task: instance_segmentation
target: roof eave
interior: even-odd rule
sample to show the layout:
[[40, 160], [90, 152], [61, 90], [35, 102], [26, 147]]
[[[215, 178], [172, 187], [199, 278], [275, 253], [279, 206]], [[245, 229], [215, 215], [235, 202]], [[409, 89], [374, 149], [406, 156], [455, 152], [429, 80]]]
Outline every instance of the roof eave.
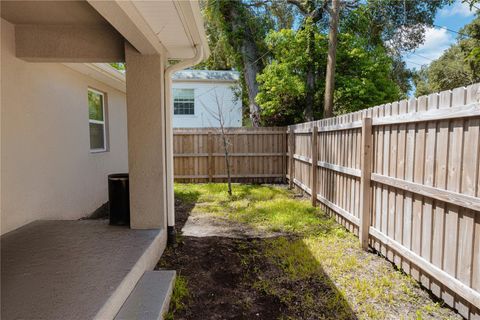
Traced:
[[[174, 3], [177, 11], [180, 16], [186, 32], [188, 33], [190, 38], [192, 50], [192, 58], [195, 54], [195, 46], [201, 46], [203, 49], [203, 60], [206, 60], [210, 56], [210, 51], [207, 38], [203, 19], [198, 1], [175, 1]], [[175, 55], [172, 51], [172, 55], [171, 59], [176, 59]], [[182, 58], [179, 60], [185, 60]]]
[[238, 80], [234, 80], [216, 79], [173, 79], [171, 80], [175, 83], [188, 82], [193, 82], [212, 83], [238, 83]]
[[98, 81], [113, 88], [125, 93], [126, 89], [125, 74], [119, 71], [108, 64], [104, 63], [64, 63], [65, 66], [71, 69], [81, 73]]

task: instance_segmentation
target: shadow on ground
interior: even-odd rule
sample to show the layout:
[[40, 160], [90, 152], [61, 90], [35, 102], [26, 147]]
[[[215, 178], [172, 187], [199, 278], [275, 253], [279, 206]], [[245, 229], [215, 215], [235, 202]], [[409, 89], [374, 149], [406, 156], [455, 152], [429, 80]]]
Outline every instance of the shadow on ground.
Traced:
[[[311, 207], [311, 202], [283, 186], [254, 185], [236, 184], [233, 196], [228, 196], [225, 184], [179, 184], [175, 186], [177, 227], [191, 233], [179, 234], [179, 247], [167, 248], [157, 267], [177, 270], [180, 276], [176, 282], [168, 319], [390, 319], [461, 319], [459, 315], [442, 305], [441, 301], [433, 300], [414, 279], [397, 270], [386, 260], [361, 249], [355, 236], [317, 208]], [[251, 238], [252, 229], [260, 235]]]
[[[174, 319], [348, 319], [357, 319], [343, 295], [323, 270], [319, 262], [310, 253], [309, 249], [299, 238], [286, 236], [267, 239], [252, 238], [238, 239], [223, 237], [187, 237], [180, 234], [177, 248], [168, 247], [157, 267], [177, 270], [178, 274], [186, 279], [190, 295], [185, 300], [185, 307], [175, 311]], [[176, 224], [179, 231], [184, 226], [200, 194], [192, 190], [181, 190], [176, 193]], [[295, 248], [301, 256], [302, 262], [298, 270], [288, 270], [288, 268], [295, 268], [295, 264], [284, 264], [278, 256], [272, 255], [278, 243], [295, 243]], [[247, 188], [242, 190], [240, 197], [255, 197], [255, 188]], [[316, 272], [309, 275], [301, 269], [306, 266]]]

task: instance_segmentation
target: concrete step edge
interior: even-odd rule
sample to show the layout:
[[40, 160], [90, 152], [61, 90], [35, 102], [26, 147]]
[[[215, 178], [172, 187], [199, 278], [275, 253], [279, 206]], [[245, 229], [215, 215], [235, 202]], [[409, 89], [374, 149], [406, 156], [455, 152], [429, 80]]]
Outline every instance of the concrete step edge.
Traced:
[[176, 273], [174, 270], [160, 270], [156, 271], [146, 271], [140, 279], [131, 293], [116, 315], [115, 320], [162, 320], [168, 311], [169, 305], [173, 290]]

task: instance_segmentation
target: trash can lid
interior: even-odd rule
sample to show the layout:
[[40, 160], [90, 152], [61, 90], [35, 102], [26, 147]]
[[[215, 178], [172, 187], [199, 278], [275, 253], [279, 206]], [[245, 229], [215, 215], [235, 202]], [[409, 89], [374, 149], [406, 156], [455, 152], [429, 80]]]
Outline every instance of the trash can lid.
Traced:
[[111, 180], [127, 180], [129, 177], [128, 173], [115, 173], [117, 174], [112, 174], [108, 175], [108, 179]]

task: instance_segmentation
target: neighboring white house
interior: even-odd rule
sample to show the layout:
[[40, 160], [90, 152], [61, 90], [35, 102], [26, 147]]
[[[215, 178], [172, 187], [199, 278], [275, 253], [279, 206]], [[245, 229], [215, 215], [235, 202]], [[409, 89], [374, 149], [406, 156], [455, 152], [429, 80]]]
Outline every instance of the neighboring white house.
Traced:
[[241, 88], [239, 84], [239, 72], [232, 71], [190, 70], [184, 70], [175, 73], [172, 78], [173, 82], [173, 127], [178, 128], [213, 127], [219, 127], [219, 121], [215, 118], [219, 115], [218, 108], [219, 104], [223, 111], [223, 115], [226, 127], [242, 127], [242, 121]]

